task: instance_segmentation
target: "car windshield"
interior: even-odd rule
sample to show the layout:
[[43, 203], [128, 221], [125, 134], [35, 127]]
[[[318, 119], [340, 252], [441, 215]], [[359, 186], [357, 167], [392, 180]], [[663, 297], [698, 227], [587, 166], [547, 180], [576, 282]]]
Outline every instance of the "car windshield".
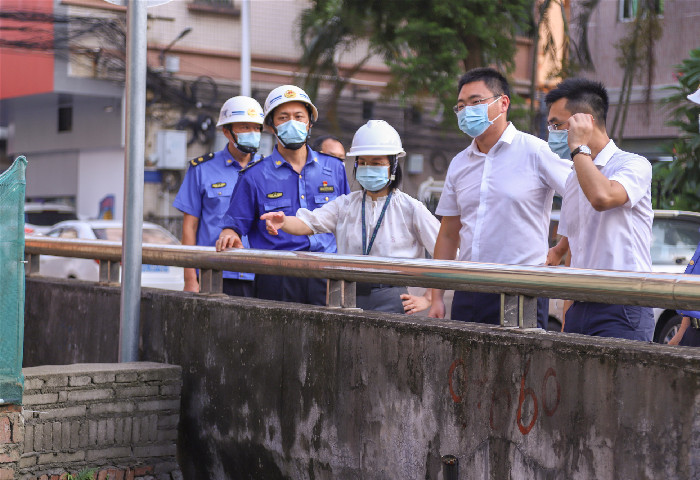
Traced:
[[700, 223], [677, 218], [670, 219], [656, 218], [653, 224], [651, 254], [653, 264], [666, 265], [686, 265], [693, 255], [700, 241]]
[[77, 218], [75, 213], [71, 212], [61, 212], [53, 210], [43, 210], [45, 211], [29, 212], [25, 212], [25, 223], [40, 226], [51, 226], [57, 223], [68, 220], [76, 220]]
[[[179, 241], [167, 232], [158, 229], [145, 227], [143, 230], [143, 243], [170, 245], [177, 245]], [[110, 227], [108, 228], [93, 228], [93, 230], [97, 239], [110, 241], [121, 242], [122, 238], [122, 227]]]

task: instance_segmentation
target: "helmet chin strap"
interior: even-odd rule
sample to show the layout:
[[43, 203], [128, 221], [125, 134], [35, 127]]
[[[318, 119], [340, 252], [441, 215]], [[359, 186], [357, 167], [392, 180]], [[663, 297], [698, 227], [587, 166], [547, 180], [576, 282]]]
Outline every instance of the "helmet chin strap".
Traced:
[[258, 149], [253, 147], [243, 146], [238, 143], [238, 138], [237, 133], [233, 132], [232, 128], [229, 128], [229, 131], [234, 141], [234, 145], [237, 149], [243, 153], [248, 154], [252, 154], [256, 153]]

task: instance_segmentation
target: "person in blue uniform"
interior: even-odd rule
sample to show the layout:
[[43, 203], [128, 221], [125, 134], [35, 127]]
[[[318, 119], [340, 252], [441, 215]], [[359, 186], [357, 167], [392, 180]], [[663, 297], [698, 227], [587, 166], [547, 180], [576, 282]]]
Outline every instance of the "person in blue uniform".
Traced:
[[[221, 230], [220, 224], [229, 207], [234, 188], [239, 178], [240, 171], [253, 161], [261, 159], [256, 153], [259, 145], [264, 116], [262, 108], [258, 102], [251, 97], [238, 96], [228, 99], [221, 108], [217, 127], [221, 127], [228, 141], [227, 145], [220, 151], [202, 156], [191, 161], [182, 185], [172, 205], [183, 213], [182, 244], [187, 245], [214, 246]], [[252, 296], [254, 274], [223, 271], [223, 289], [225, 294], [239, 296]], [[184, 269], [185, 291], [198, 292], [200, 288], [196, 269]], [[247, 246], [248, 242], [245, 236], [241, 241]]]
[[[337, 252], [335, 238], [331, 233], [309, 236], [296, 236], [285, 233], [275, 236], [268, 234], [264, 220], [259, 219], [265, 212], [282, 211], [287, 215], [294, 216], [300, 207], [312, 210], [320, 207], [339, 196], [350, 192], [343, 161], [337, 158], [316, 152], [307, 146], [310, 129], [318, 117], [318, 111], [304, 90], [292, 85], [283, 85], [272, 90], [266, 100], [264, 110], [264, 124], [277, 137], [277, 143], [271, 155], [260, 161], [251, 163], [244, 169], [234, 192], [230, 207], [221, 224], [222, 230], [216, 243], [217, 251], [222, 251], [228, 248], [244, 248], [241, 237], [248, 236], [250, 248], [296, 251], [324, 252], [333, 253]], [[259, 298], [322, 305], [326, 304], [326, 281], [322, 279], [290, 277], [270, 275], [257, 275], [255, 281], [255, 296]]]
[[[670, 345], [691, 346], [700, 346], [700, 311], [677, 310], [683, 317], [680, 328], [669, 343]], [[700, 261], [700, 243], [684, 273], [697, 275], [700, 274], [700, 267], [697, 266]], [[700, 105], [700, 86], [695, 93], [688, 95], [688, 99]]]

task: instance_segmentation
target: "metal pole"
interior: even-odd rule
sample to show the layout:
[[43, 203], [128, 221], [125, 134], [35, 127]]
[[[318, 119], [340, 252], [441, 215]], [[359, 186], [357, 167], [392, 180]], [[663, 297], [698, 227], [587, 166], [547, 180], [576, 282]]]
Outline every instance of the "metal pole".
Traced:
[[251, 96], [251, 62], [250, 39], [250, 0], [241, 0], [241, 24], [242, 28], [241, 47], [241, 70], [240, 74], [241, 80], [241, 95], [246, 96]]
[[147, 3], [139, 0], [129, 0], [127, 6], [127, 35], [126, 96], [127, 100], [124, 211], [124, 224], [122, 240], [123, 249], [122, 258], [122, 284], [120, 316], [119, 362], [138, 361], [138, 351], [141, 287], [142, 235], [145, 143], [145, 123], [147, 44]]

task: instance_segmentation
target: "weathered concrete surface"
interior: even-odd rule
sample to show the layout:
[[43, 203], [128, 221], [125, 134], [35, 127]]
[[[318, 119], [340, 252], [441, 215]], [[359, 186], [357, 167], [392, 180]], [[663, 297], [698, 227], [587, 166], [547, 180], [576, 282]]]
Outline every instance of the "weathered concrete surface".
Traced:
[[[142, 305], [142, 359], [183, 366], [182, 415], [178, 451], [184, 478], [285, 478], [444, 479], [440, 457], [450, 453], [459, 459], [459, 479], [691, 479], [700, 478], [700, 352], [696, 350], [560, 334], [520, 333], [453, 322], [368, 313], [350, 313], [278, 303], [145, 290]], [[117, 339], [118, 289], [28, 278], [25, 365], [56, 363], [56, 344], [65, 345], [66, 362], [109, 361]], [[86, 348], [85, 341], [100, 344], [102, 348]], [[64, 338], [80, 343], [68, 347]]]

